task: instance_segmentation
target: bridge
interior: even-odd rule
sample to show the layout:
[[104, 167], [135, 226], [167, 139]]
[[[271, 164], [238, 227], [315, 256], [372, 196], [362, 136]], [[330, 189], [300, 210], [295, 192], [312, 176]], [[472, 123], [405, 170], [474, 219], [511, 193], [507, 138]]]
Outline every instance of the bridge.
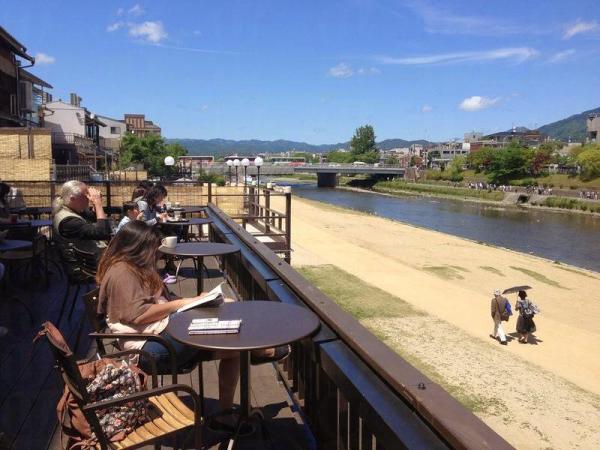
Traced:
[[310, 164], [294, 167], [294, 173], [317, 173], [317, 183], [319, 187], [335, 187], [338, 175], [356, 175], [360, 174], [377, 175], [385, 176], [386, 175], [397, 177], [398, 176], [404, 176], [405, 172], [405, 168], [397, 165], [368, 165], [344, 164], [331, 163], [327, 164]]

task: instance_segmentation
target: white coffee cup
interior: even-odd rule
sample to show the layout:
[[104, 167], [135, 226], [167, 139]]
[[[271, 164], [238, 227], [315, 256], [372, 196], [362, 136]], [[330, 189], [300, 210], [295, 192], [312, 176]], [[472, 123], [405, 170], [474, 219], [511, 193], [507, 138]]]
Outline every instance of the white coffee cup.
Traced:
[[164, 247], [171, 248], [175, 248], [177, 244], [177, 236], [170, 236], [163, 238], [161, 242]]
[[170, 202], [166, 202], [165, 205], [168, 211], [169, 210], [170, 210], [172, 206], [172, 203]]
[[175, 202], [175, 207], [179, 208], [180, 206], [180, 202]]
[[180, 220], [181, 218], [181, 211], [174, 211], [174, 219], [176, 220]]

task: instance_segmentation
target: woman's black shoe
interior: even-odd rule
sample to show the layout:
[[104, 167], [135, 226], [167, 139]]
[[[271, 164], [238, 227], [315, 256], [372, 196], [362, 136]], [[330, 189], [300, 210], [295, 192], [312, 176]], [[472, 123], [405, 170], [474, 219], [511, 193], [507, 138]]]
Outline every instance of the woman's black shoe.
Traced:
[[277, 362], [282, 360], [288, 357], [291, 351], [291, 347], [288, 345], [277, 347], [276, 346], [273, 356], [256, 356], [253, 354], [251, 354], [251, 365], [258, 365], [271, 362]]

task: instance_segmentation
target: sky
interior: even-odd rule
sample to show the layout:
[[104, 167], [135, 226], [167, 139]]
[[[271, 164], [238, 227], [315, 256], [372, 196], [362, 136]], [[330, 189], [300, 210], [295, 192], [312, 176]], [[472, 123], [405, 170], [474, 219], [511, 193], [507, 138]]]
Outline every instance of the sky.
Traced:
[[286, 139], [318, 144], [346, 142], [360, 125], [372, 124], [379, 140], [390, 138], [448, 140], [473, 130], [488, 133], [520, 126], [535, 127], [600, 106], [600, 11], [595, 0], [560, 1], [556, 0], [452, 1], [426, 0], [257, 0], [185, 1], [167, 0], [83, 2], [79, 1], [0, 0], [0, 24], [38, 58], [31, 71], [53, 85], [53, 96], [68, 101], [70, 91], [78, 93], [89, 111], [121, 119], [124, 113], [143, 113], [160, 126], [167, 138]]

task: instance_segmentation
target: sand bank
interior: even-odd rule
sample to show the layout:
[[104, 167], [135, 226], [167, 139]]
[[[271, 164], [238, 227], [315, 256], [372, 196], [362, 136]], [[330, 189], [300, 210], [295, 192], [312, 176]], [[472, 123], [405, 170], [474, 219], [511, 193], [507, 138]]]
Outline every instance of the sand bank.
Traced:
[[[463, 330], [473, 337], [489, 340], [492, 324], [488, 310], [493, 289], [525, 284], [533, 286], [530, 296], [541, 308], [542, 314], [536, 317], [538, 328], [534, 345], [520, 345], [513, 341], [503, 350], [533, 363], [587, 390], [600, 395], [600, 274], [509, 250], [483, 245], [461, 238], [369, 215], [294, 197], [292, 208], [292, 265], [332, 264]], [[512, 319], [506, 326], [508, 332], [515, 332], [516, 319]], [[513, 294], [510, 299], [513, 304], [516, 298]]]

